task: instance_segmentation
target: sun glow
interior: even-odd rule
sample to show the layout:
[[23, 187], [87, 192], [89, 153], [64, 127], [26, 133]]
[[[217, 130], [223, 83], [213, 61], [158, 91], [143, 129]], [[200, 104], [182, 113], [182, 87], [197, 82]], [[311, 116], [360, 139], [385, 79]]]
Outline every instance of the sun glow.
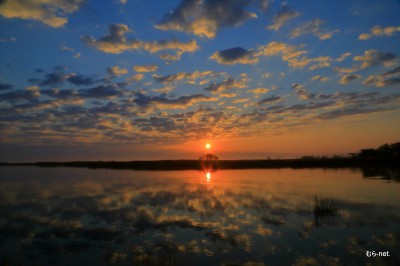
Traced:
[[212, 173], [208, 172], [206, 174], [206, 181], [209, 182], [211, 181], [211, 174]]
[[211, 148], [211, 144], [209, 143], [208, 143], [205, 145], [206, 149], [210, 149]]

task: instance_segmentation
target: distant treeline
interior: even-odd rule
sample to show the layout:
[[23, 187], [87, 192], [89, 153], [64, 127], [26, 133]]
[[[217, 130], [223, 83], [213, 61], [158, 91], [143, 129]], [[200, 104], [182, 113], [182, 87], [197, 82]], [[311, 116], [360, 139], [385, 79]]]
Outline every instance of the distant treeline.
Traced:
[[[213, 168], [224, 169], [251, 169], [274, 168], [328, 168], [351, 167], [357, 168], [374, 167], [398, 167], [400, 164], [400, 142], [392, 144], [386, 144], [381, 146], [377, 149], [364, 149], [357, 153], [353, 153], [346, 156], [321, 157], [313, 156], [304, 156], [298, 159], [274, 159], [252, 160], [219, 160], [213, 164]], [[121, 169], [146, 170], [202, 170], [204, 167], [204, 161], [198, 160], [159, 160], [157, 161], [83, 161], [61, 162], [47, 162], [25, 163], [0, 163], [0, 165], [30, 165], [44, 167], [77, 167], [98, 168]]]
[[385, 144], [381, 146], [377, 149], [362, 149], [360, 153], [352, 154], [349, 155], [356, 158], [359, 158], [365, 160], [391, 160], [399, 162], [400, 160], [400, 142], [396, 142], [398, 143], [389, 144]]

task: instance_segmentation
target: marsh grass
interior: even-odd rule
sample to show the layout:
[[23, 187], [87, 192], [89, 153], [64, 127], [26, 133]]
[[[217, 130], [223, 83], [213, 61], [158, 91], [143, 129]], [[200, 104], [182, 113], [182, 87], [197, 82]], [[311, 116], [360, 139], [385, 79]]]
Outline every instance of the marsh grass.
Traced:
[[338, 215], [338, 211], [339, 209], [336, 202], [333, 199], [325, 198], [319, 196], [315, 196], [314, 199], [314, 206], [313, 210], [314, 220], [316, 225], [319, 225], [320, 220], [324, 218], [335, 217]]

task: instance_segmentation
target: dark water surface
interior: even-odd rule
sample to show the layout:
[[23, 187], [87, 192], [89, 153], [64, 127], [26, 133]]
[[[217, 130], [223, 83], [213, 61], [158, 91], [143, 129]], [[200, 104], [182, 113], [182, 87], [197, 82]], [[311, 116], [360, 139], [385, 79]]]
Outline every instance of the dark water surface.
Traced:
[[[96, 170], [74, 168], [0, 167], [0, 265], [218, 265], [399, 265], [400, 259], [400, 182], [375, 176], [363, 177], [361, 170], [343, 169], [330, 170], [309, 169], [226, 170], [208, 174], [196, 171], [165, 171]], [[384, 252], [384, 256], [366, 257], [366, 251]]]

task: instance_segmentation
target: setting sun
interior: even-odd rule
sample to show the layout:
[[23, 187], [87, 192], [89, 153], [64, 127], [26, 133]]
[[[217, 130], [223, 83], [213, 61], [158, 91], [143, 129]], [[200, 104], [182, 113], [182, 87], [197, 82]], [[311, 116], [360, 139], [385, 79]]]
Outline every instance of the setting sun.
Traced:
[[211, 148], [211, 144], [208, 143], [205, 145], [206, 149], [210, 149]]

